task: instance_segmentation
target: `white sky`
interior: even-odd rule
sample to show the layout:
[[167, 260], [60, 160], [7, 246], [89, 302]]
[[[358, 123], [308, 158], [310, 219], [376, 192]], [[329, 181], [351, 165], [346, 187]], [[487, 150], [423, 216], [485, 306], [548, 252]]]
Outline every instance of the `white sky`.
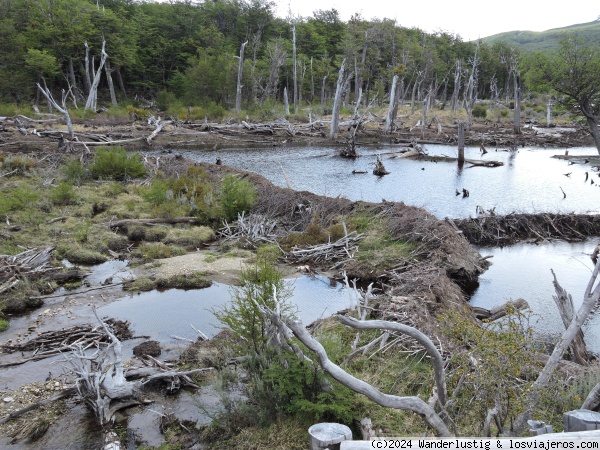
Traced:
[[558, 2], [534, 0], [503, 0], [498, 2], [475, 0], [464, 0], [456, 2], [448, 0], [407, 0], [403, 1], [385, 0], [275, 0], [277, 5], [277, 16], [286, 17], [290, 9], [294, 16], [312, 16], [312, 12], [318, 9], [327, 10], [334, 8], [338, 10], [343, 21], [347, 21], [354, 13], [361, 12], [363, 19], [382, 18], [396, 19], [399, 25], [406, 27], [416, 27], [428, 32], [432, 32], [441, 30], [460, 35], [465, 40], [472, 40], [507, 31], [519, 30], [540, 31], [594, 21], [600, 16], [600, 5], [597, 0], [571, 0], [567, 2]]

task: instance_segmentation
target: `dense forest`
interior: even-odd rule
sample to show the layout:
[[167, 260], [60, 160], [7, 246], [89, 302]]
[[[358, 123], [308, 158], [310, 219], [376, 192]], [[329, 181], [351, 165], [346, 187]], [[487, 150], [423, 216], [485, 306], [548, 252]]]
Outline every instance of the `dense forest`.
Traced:
[[[274, 13], [274, 4], [265, 0], [174, 1], [159, 3], [128, 0], [1, 0], [0, 8], [0, 99], [20, 103], [41, 100], [35, 84], [44, 80], [53, 92], [71, 91], [73, 99], [80, 102], [86, 98], [97, 70], [99, 77], [99, 95], [105, 104], [138, 99], [180, 100], [185, 106], [198, 105], [213, 106], [216, 111], [236, 106], [236, 89], [240, 72], [241, 107], [250, 112], [267, 107], [275, 101], [282, 101], [285, 90], [292, 105], [324, 106], [334, 94], [340, 66], [344, 59], [347, 72], [346, 101], [355, 102], [362, 88], [362, 102], [367, 105], [373, 98], [383, 103], [395, 74], [399, 77], [397, 95], [403, 102], [437, 98], [442, 104], [463, 96], [470, 77], [476, 72], [474, 89], [477, 98], [498, 98], [510, 92], [517, 53], [506, 44], [480, 45], [476, 54], [477, 42], [462, 42], [461, 37], [442, 32], [429, 34], [418, 29], [401, 27], [393, 19], [366, 20], [357, 14], [344, 23], [336, 10], [318, 10], [310, 17], [277, 18]], [[106, 59], [101, 65], [104, 40]]]

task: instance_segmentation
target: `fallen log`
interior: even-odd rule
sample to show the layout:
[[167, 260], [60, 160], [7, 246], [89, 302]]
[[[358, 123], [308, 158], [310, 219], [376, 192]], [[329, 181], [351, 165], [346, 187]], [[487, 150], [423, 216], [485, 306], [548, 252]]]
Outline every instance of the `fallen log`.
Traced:
[[134, 224], [142, 224], [146, 225], [161, 224], [169, 224], [188, 223], [192, 224], [201, 222], [200, 218], [194, 217], [181, 217], [177, 218], [164, 218], [142, 219], [124, 219], [117, 221], [111, 221], [104, 224], [112, 228], [119, 228]]
[[520, 310], [525, 309], [530, 307], [527, 301], [521, 298], [517, 299], [518, 300], [508, 302], [502, 305], [493, 308], [489, 310], [481, 307], [471, 307], [476, 317], [481, 320], [495, 321], [501, 318], [506, 316], [512, 310]]

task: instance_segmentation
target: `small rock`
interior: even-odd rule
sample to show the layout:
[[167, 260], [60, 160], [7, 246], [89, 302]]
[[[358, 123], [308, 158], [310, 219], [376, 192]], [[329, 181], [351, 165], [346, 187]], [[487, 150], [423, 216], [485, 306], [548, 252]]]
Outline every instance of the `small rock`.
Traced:
[[14, 398], [10, 397], [7, 397], [3, 398], [3, 400], [5, 403], [10, 403], [14, 401]]

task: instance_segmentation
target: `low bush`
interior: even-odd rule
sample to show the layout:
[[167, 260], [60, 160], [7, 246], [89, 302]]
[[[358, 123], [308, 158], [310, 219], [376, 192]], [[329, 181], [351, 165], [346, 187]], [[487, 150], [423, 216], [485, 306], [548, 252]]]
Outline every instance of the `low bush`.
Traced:
[[50, 196], [51, 200], [54, 205], [64, 206], [74, 203], [77, 197], [76, 192], [72, 184], [65, 182], [61, 182], [58, 186], [54, 188]]
[[71, 159], [65, 163], [65, 165], [61, 168], [67, 182], [77, 185], [84, 179], [86, 173], [86, 169], [82, 164], [79, 159]]
[[138, 154], [127, 155], [126, 151], [122, 148], [100, 148], [96, 153], [93, 161], [90, 167], [91, 174], [96, 178], [115, 180], [125, 180], [131, 178], [137, 178], [146, 175], [147, 171]]
[[487, 116], [487, 109], [485, 105], [475, 105], [472, 110], [472, 113], [473, 117], [478, 118], [485, 119]]
[[107, 261], [108, 257], [99, 252], [88, 249], [77, 244], [71, 244], [63, 244], [58, 246], [56, 250], [56, 254], [58, 258], [65, 259], [72, 263], [86, 264], [89, 265], [101, 263]]
[[145, 261], [151, 261], [155, 259], [162, 259], [182, 255], [186, 253], [184, 249], [178, 247], [166, 245], [162, 243], [149, 243], [140, 245], [133, 254], [135, 256]]
[[256, 189], [251, 183], [236, 176], [228, 175], [222, 180], [220, 188], [219, 198], [223, 212], [224, 218], [229, 221], [236, 220], [239, 213], [246, 212], [256, 203], [257, 195]]

